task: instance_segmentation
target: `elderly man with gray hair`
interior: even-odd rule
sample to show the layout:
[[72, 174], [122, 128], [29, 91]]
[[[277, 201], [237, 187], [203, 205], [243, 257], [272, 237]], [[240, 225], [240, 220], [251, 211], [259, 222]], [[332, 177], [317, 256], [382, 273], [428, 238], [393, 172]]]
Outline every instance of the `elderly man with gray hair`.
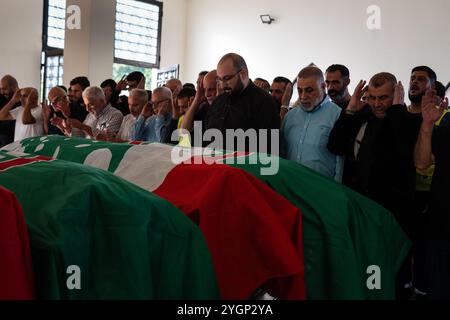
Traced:
[[113, 136], [112, 141], [119, 142], [127, 142], [132, 140], [133, 133], [134, 127], [138, 117], [142, 112], [144, 108], [148, 103], [149, 99], [149, 94], [146, 90], [140, 89], [133, 89], [130, 93], [128, 100], [128, 104], [130, 112], [130, 114], [124, 117], [121, 127], [117, 136]]
[[132, 139], [135, 141], [158, 142], [163, 143], [167, 140], [168, 129], [172, 119], [171, 112], [173, 104], [172, 91], [166, 87], [161, 87], [154, 90], [152, 96], [151, 103], [148, 104], [143, 108], [141, 113], [137, 119], [133, 130]]
[[122, 124], [123, 116], [121, 112], [110, 105], [106, 103], [106, 98], [102, 89], [98, 87], [87, 87], [83, 93], [83, 98], [86, 108], [89, 113], [84, 122], [70, 118], [66, 119], [58, 118], [57, 120], [53, 119], [52, 122], [58, 126], [63, 131], [65, 135], [70, 136], [87, 137], [85, 138], [100, 140], [108, 140], [109, 135], [118, 132]]

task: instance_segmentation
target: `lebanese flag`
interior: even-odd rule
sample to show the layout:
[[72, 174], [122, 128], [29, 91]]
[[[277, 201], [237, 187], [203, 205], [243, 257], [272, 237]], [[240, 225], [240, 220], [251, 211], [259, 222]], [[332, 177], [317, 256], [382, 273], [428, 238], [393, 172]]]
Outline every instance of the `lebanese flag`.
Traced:
[[302, 229], [301, 216], [298, 209], [256, 178], [242, 170], [218, 164], [212, 165], [203, 164], [199, 165], [181, 164], [171, 170], [160, 187], [154, 193], [174, 204], [194, 221], [201, 229], [211, 252], [223, 299], [248, 299], [259, 287], [265, 289], [273, 296], [284, 299], [306, 299], [304, 275]]
[[0, 300], [29, 300], [34, 298], [34, 286], [32, 266], [28, 234], [23, 215], [22, 210], [14, 194], [6, 189], [0, 186]]
[[[167, 200], [175, 205], [199, 225], [207, 240], [219, 279], [220, 289], [224, 299], [246, 299], [255, 290], [262, 288], [277, 298], [298, 299], [305, 297], [304, 290], [308, 299], [350, 299], [383, 300], [395, 298], [395, 277], [410, 249], [410, 242], [390, 212], [371, 200], [297, 163], [268, 155], [231, 153], [192, 148], [181, 148], [158, 144], [114, 144], [75, 138], [50, 136], [26, 139], [8, 146], [3, 150], [8, 153], [41, 155], [103, 169]], [[382, 271], [381, 290], [371, 290], [367, 285], [368, 267], [377, 265]]]

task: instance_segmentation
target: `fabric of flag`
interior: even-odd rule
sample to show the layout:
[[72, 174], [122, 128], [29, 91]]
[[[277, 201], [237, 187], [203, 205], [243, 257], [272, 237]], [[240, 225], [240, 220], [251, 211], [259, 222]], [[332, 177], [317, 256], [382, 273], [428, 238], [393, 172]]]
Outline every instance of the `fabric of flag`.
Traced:
[[[191, 299], [216, 299], [220, 297], [212, 259], [201, 231], [181, 212], [172, 204], [106, 171], [74, 163], [36, 156], [18, 157], [0, 151], [0, 184], [15, 193], [22, 207], [29, 233], [37, 298], [42, 299]], [[74, 266], [81, 272], [72, 271]]]
[[[269, 187], [301, 212], [304, 265], [307, 294], [307, 299], [395, 299], [395, 277], [410, 248], [410, 242], [390, 212], [363, 196], [298, 164], [275, 157], [260, 154], [216, 153], [206, 157], [196, 165], [184, 165], [203, 154], [205, 150], [191, 149], [179, 156], [179, 148], [157, 144], [142, 145], [114, 144], [56, 137], [31, 138], [9, 146], [6, 150], [49, 156], [97, 167], [107, 170], [151, 192], [171, 189], [181, 193], [176, 184], [190, 185], [208, 170], [202, 168], [195, 177], [188, 171], [205, 166], [204, 162], [217, 164], [214, 170], [223, 170], [231, 167], [249, 174]], [[367, 284], [373, 266], [380, 269], [381, 289], [373, 289]], [[278, 161], [279, 167], [275, 175], [264, 175], [264, 169], [269, 160]], [[168, 191], [164, 196], [183, 209], [183, 205], [193, 205], [188, 201], [176, 203], [177, 196], [170, 196]], [[216, 189], [216, 197], [239, 188], [221, 188], [219, 184]], [[171, 179], [171, 173], [177, 172], [176, 179]], [[245, 198], [245, 191], [237, 194]], [[190, 206], [187, 211], [196, 209]], [[224, 202], [218, 202], [217, 208]], [[290, 233], [292, 241], [294, 233]]]
[[22, 210], [14, 194], [8, 190], [0, 186], [0, 300], [29, 300], [35, 297], [31, 255], [30, 250], [28, 234]]

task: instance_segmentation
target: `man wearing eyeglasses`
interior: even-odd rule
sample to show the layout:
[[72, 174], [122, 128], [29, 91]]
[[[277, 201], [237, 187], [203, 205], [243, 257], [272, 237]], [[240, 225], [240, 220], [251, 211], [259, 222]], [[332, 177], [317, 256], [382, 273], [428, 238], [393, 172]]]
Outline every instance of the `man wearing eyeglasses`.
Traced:
[[164, 143], [166, 138], [168, 128], [171, 122], [171, 111], [173, 104], [172, 91], [166, 87], [161, 87], [154, 90], [152, 96], [151, 104], [147, 104], [143, 109], [134, 126], [132, 137], [132, 141], [140, 141]]
[[[246, 132], [250, 129], [254, 129], [260, 143], [260, 130], [266, 129], [267, 136], [267, 145], [264, 146], [258, 145], [258, 150], [249, 150], [249, 145], [246, 143], [245, 150], [238, 151], [256, 151], [271, 152], [270, 138], [273, 130], [278, 130], [280, 126], [280, 120], [275, 102], [269, 93], [257, 87], [249, 78], [249, 74], [246, 62], [242, 57], [234, 53], [229, 53], [219, 61], [217, 71], [217, 80], [220, 88], [224, 93], [216, 98], [205, 116], [203, 123], [203, 130], [214, 129], [218, 129], [222, 134], [224, 138], [223, 148], [227, 150], [226, 131], [232, 129], [236, 134], [239, 128]], [[188, 123], [185, 127], [192, 127], [192, 123]], [[239, 149], [239, 146], [234, 146], [235, 150]]]

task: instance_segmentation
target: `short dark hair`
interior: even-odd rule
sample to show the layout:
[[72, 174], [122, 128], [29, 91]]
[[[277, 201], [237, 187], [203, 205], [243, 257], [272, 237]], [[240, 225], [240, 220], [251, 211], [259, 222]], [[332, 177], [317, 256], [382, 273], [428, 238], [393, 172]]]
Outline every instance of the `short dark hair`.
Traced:
[[201, 71], [199, 74], [199, 76], [205, 76], [210, 72], [206, 71]]
[[440, 81], [436, 81], [435, 84], [435, 88], [437, 96], [443, 99], [444, 97], [445, 99], [446, 88]]
[[103, 81], [100, 86], [102, 88], [109, 87], [113, 89], [114, 90], [116, 89], [117, 83], [112, 79], [108, 79], [104, 81]]
[[70, 82], [70, 86], [73, 86], [79, 84], [83, 91], [87, 88], [90, 87], [90, 82], [88, 78], [84, 76], [80, 76], [82, 77], [77, 77], [71, 80]]
[[382, 72], [375, 75], [371, 78], [369, 82], [369, 86], [376, 88], [378, 88], [382, 86], [387, 83], [391, 83], [394, 87], [397, 83], [397, 79], [393, 74], [386, 72]]
[[134, 81], [139, 83], [142, 79], [144, 77], [143, 73], [139, 72], [140, 71], [136, 71], [131, 73], [126, 77], [127, 82], [128, 81]]
[[178, 97], [179, 99], [184, 98], [190, 98], [195, 97], [196, 93], [196, 90], [192, 88], [188, 87], [184, 87], [180, 92], [178, 95]]
[[195, 85], [191, 83], [185, 83], [183, 86], [183, 88], [191, 88], [195, 90]]
[[266, 83], [269, 84], [269, 87], [270, 85], [268, 81], [265, 79], [261, 78], [257, 78], [253, 81], [261, 81]]
[[60, 88], [65, 91], [66, 94], [68, 91], [66, 87], [62, 85], [60, 85], [56, 87]]
[[285, 77], [279, 76], [280, 77], [276, 77], [273, 81], [273, 83], [283, 83], [287, 85], [292, 83], [289, 79]]
[[346, 66], [339, 64], [334, 64], [330, 66], [326, 69], [326, 72], [335, 72], [339, 71], [341, 74], [343, 79], [344, 78], [348, 78], [350, 77], [350, 73], [348, 68]]
[[413, 68], [411, 72], [411, 74], [416, 71], [423, 71], [427, 73], [429, 78], [430, 78], [431, 83], [434, 84], [437, 80], [437, 76], [436, 74], [430, 67], [426, 66], [418, 66], [414, 68]]

